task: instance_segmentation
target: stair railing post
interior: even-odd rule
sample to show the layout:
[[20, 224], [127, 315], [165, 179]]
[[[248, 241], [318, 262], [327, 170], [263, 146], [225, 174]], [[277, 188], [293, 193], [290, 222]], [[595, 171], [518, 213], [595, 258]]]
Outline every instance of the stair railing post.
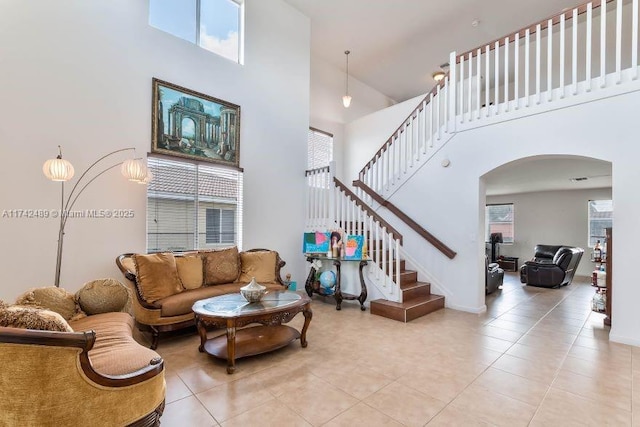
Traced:
[[454, 133], [456, 130], [456, 97], [457, 89], [456, 74], [457, 62], [456, 64], [457, 55], [456, 51], [450, 52], [449, 67], [449, 72], [448, 91], [449, 101], [448, 106], [449, 110], [448, 114], [449, 126], [449, 132]]
[[328, 212], [329, 212], [327, 220], [327, 229], [329, 229], [337, 227], [336, 219], [336, 193], [334, 190], [335, 186], [334, 179], [335, 178], [336, 162], [334, 161], [330, 161], [329, 168], [328, 179], [328, 183], [327, 190], [329, 195], [328, 200], [329, 207]]

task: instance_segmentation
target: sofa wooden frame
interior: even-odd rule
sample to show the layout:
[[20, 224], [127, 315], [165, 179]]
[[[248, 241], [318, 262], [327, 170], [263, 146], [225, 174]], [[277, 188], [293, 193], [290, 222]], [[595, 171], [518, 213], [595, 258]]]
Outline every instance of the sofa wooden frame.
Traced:
[[[99, 387], [114, 388], [131, 387], [149, 380], [161, 374], [164, 369], [164, 360], [159, 357], [150, 360], [149, 365], [134, 372], [116, 376], [104, 375], [94, 370], [88, 354], [95, 344], [96, 336], [95, 331], [75, 332], [59, 332], [24, 329], [5, 327], [0, 327], [0, 343], [43, 346], [80, 348], [81, 352], [78, 355], [80, 369], [85, 376]], [[159, 426], [160, 418], [164, 410], [165, 401], [163, 400], [154, 410], [129, 425], [134, 427], [143, 426]]]

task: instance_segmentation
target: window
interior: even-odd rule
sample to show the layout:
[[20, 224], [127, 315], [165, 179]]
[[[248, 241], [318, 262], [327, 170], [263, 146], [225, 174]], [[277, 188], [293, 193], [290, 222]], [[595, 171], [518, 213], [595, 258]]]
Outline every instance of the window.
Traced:
[[234, 243], [235, 229], [235, 211], [230, 209], [208, 208], [206, 210], [206, 244], [225, 243]]
[[154, 177], [147, 189], [147, 252], [170, 250], [178, 251], [235, 245], [242, 248], [242, 173], [236, 170], [210, 165], [150, 157], [148, 161], [148, 166]]
[[154, 27], [195, 44], [235, 62], [242, 64], [243, 0], [149, 0], [149, 24]]
[[588, 246], [593, 248], [598, 240], [603, 244], [605, 240], [605, 228], [612, 227], [613, 221], [613, 205], [612, 200], [592, 200], [588, 202]]
[[312, 128], [310, 128], [308, 132], [308, 168], [309, 170], [328, 166], [333, 159], [333, 135], [329, 133]]
[[514, 243], [514, 208], [513, 204], [495, 204], [493, 205], [487, 205], [485, 213], [485, 241], [489, 242], [490, 233], [502, 233], [504, 243]]

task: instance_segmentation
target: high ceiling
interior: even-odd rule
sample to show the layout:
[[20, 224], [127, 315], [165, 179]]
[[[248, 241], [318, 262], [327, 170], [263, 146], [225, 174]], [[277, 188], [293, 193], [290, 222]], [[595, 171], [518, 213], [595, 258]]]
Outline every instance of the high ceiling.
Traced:
[[449, 61], [449, 53], [454, 50], [461, 53], [560, 12], [564, 8], [577, 6], [581, 0], [448, 0], [443, 1], [425, 0], [285, 0], [311, 19], [311, 54], [345, 71], [345, 50], [350, 50], [349, 63], [349, 74], [398, 102], [406, 100], [429, 91], [435, 84], [431, 76], [433, 72], [438, 70], [440, 65]]

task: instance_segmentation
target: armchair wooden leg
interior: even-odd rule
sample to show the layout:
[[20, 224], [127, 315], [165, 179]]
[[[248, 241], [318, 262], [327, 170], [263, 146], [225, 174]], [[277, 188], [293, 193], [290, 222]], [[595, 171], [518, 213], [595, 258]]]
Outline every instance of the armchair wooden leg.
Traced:
[[155, 350], [157, 349], [159, 338], [159, 333], [158, 329], [152, 326], [150, 328], [152, 336], [152, 342], [150, 348], [150, 349]]

